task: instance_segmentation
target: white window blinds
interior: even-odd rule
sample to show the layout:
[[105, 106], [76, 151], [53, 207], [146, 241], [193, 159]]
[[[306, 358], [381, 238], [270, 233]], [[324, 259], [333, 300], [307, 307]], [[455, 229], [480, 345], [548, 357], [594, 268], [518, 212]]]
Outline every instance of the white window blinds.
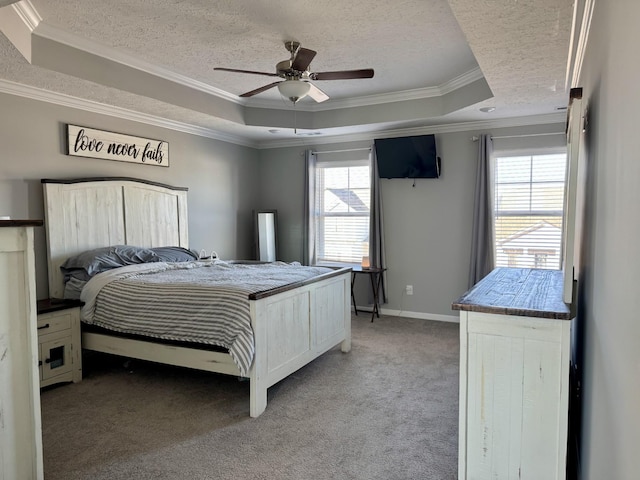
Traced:
[[316, 169], [316, 253], [317, 263], [361, 263], [362, 257], [369, 255], [370, 179], [370, 169], [368, 160], [345, 162], [318, 162]]
[[559, 154], [495, 157], [494, 199], [495, 203], [495, 232], [496, 266], [530, 268], [561, 269], [562, 236], [566, 166], [566, 153]]

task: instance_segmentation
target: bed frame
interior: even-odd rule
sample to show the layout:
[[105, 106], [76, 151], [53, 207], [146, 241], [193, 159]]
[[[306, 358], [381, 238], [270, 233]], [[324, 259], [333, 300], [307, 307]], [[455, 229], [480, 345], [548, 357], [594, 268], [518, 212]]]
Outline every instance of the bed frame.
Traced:
[[[62, 298], [64, 286], [60, 266], [68, 257], [90, 249], [119, 244], [135, 245], [145, 247], [172, 246], [188, 247], [187, 189], [129, 178], [96, 178], [67, 180], [42, 180], [44, 192], [50, 298]], [[257, 418], [267, 406], [267, 389], [330, 349], [341, 343], [343, 353], [351, 349], [350, 272], [348, 268], [334, 271], [311, 280], [252, 295], [250, 299], [251, 322], [255, 340], [255, 355], [248, 377], [250, 381], [250, 415]], [[82, 332], [82, 348], [96, 351], [230, 375], [241, 376], [240, 371], [227, 353], [114, 336], [102, 333]]]

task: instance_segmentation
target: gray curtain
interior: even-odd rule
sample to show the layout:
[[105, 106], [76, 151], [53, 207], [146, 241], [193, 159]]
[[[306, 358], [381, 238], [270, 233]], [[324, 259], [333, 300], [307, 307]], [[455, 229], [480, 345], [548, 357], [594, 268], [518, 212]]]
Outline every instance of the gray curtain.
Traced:
[[304, 235], [303, 265], [313, 265], [316, 263], [315, 242], [316, 238], [315, 231], [315, 186], [316, 164], [316, 155], [310, 150], [305, 150], [305, 181], [304, 204]]
[[478, 153], [472, 237], [471, 262], [469, 276], [469, 289], [492, 271], [495, 265], [494, 242], [493, 200], [491, 159], [493, 148], [491, 135], [480, 135]]
[[[369, 247], [369, 253], [370, 265], [373, 267], [386, 268], [386, 261], [384, 243], [384, 232], [383, 213], [380, 186], [380, 180], [378, 170], [375, 148], [372, 146], [370, 154], [371, 167], [370, 216]], [[385, 284], [386, 271], [382, 276], [381, 291], [382, 289], [381, 303], [387, 303]]]

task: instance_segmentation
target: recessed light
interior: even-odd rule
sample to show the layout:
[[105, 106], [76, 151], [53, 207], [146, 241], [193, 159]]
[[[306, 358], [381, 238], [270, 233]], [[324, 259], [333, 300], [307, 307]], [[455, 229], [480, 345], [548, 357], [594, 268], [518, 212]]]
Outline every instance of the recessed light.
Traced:
[[490, 113], [496, 110], [496, 108], [494, 107], [483, 107], [479, 108], [479, 110], [484, 113]]
[[270, 133], [275, 134], [280, 132], [280, 130], [276, 129], [272, 129], [268, 130], [269, 132]]

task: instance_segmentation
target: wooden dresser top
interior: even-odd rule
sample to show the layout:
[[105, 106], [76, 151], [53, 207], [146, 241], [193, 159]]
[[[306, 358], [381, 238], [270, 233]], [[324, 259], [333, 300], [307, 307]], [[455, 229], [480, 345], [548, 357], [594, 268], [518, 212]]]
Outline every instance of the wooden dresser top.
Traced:
[[452, 304], [452, 309], [475, 312], [554, 319], [569, 320], [573, 317], [569, 306], [563, 302], [563, 271], [551, 270], [516, 268], [497, 268], [484, 278]]
[[34, 227], [39, 226], [43, 226], [43, 220], [20, 220], [16, 219], [6, 220], [0, 220], [0, 227], [25, 227], [32, 226]]

